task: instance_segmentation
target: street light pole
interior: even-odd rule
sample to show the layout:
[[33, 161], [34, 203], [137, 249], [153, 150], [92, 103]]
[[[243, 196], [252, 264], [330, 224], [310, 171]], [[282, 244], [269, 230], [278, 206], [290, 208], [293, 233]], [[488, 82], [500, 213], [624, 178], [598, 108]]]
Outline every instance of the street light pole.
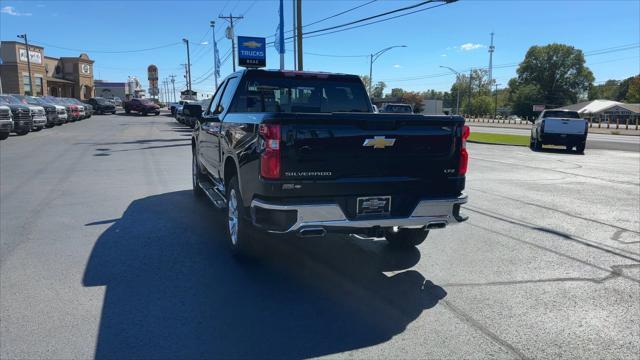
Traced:
[[498, 118], [497, 117], [497, 113], [498, 99], [498, 86], [502, 84], [495, 84], [495, 98], [494, 115], [494, 119]]
[[457, 90], [456, 109], [456, 115], [460, 115], [459, 109], [460, 93], [460, 73], [452, 68], [450, 67], [444, 66], [440, 66], [441, 68], [445, 68], [451, 71], [456, 74], [456, 80], [457, 84], [456, 86]]
[[26, 53], [28, 69], [30, 88], [30, 94], [28, 95], [34, 96], [35, 94], [34, 90], [35, 86], [33, 82], [31, 67], [30, 60], [30, 54], [28, 41], [27, 36], [26, 32], [25, 34], [19, 35], [16, 37], [24, 39], [26, 49]]
[[187, 83], [189, 92], [189, 96], [191, 96], [191, 69], [190, 56], [189, 43], [188, 39], [184, 38], [183, 41], [186, 45], [187, 53], [187, 61], [188, 59], [187, 66]]
[[372, 95], [372, 86], [373, 82], [372, 75], [372, 67], [374, 62], [384, 53], [394, 48], [404, 47], [408, 47], [405, 45], [395, 45], [397, 46], [392, 46], [388, 47], [370, 55], [370, 66], [369, 81], [369, 85], [368, 89], [370, 98]]

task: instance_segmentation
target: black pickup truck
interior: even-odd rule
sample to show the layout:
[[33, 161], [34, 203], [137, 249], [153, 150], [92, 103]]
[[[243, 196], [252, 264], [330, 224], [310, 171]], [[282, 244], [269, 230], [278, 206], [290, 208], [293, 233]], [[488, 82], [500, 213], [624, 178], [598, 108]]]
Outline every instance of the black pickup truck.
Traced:
[[331, 231], [373, 237], [383, 236], [393, 245], [413, 247], [423, 242], [431, 229], [439, 229], [468, 219], [459, 210], [468, 199], [463, 193], [468, 160], [466, 145], [469, 129], [460, 116], [429, 116], [406, 114], [375, 114], [361, 80], [353, 75], [288, 71], [242, 70], [227, 77], [219, 87], [208, 107], [204, 109], [198, 104], [185, 104], [183, 112], [198, 119], [192, 138], [192, 178], [194, 195], [206, 196], [218, 207], [227, 209], [229, 245], [236, 254], [250, 247], [255, 231], [277, 234], [294, 234], [300, 237], [323, 236]]

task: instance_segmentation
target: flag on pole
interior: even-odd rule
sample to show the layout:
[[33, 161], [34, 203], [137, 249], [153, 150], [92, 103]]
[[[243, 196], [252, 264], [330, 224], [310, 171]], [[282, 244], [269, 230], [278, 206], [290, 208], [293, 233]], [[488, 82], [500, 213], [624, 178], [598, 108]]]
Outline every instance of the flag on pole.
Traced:
[[274, 42], [274, 45], [279, 54], [285, 54], [284, 27], [284, 17], [283, 4], [283, 0], [280, 0], [279, 9], [279, 25], [276, 32], [276, 38]]
[[217, 42], [215, 40], [215, 35], [214, 38], [214, 67], [215, 75], [218, 77], [220, 77], [220, 68], [221, 64], [220, 60], [219, 53], [217, 46]]

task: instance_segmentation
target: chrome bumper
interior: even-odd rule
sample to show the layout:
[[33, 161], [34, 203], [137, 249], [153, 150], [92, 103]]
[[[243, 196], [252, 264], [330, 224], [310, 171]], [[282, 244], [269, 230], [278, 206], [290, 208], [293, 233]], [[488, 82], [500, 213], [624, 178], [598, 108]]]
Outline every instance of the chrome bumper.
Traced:
[[33, 126], [35, 127], [39, 126], [44, 125], [47, 123], [47, 119], [46, 116], [41, 116], [37, 115], [39, 116], [34, 116], [32, 120], [33, 122]]
[[466, 221], [467, 217], [460, 214], [460, 205], [467, 202], [467, 195], [464, 194], [455, 198], [421, 200], [415, 208], [409, 217], [396, 218], [371, 218], [359, 220], [355, 219], [351, 220], [346, 217], [339, 205], [334, 203], [318, 204], [308, 204], [284, 205], [268, 203], [262, 200], [254, 199], [251, 204], [251, 212], [254, 225], [256, 225], [254, 207], [269, 210], [297, 211], [297, 220], [290, 228], [284, 231], [267, 230], [276, 233], [286, 233], [298, 231], [307, 228], [362, 228], [385, 227], [420, 227], [425, 226], [430, 229], [443, 228], [450, 225]]

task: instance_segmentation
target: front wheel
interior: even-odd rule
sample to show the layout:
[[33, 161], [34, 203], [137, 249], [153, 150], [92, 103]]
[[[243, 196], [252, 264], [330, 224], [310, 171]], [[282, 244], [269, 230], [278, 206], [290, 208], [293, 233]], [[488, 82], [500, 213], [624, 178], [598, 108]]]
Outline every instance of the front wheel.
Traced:
[[404, 229], [392, 228], [385, 231], [385, 237], [390, 245], [404, 248], [417, 246], [423, 242], [429, 234], [429, 230], [427, 230], [423, 227], [424, 228], [412, 229]]
[[200, 180], [202, 176], [200, 170], [197, 159], [197, 156], [194, 150], [192, 157], [192, 181], [193, 193], [195, 197], [200, 198], [204, 196], [204, 190], [200, 186]]
[[247, 255], [250, 250], [251, 246], [252, 227], [251, 223], [247, 220], [248, 216], [246, 209], [243, 205], [242, 197], [239, 188], [238, 177], [234, 176], [229, 183], [227, 189], [227, 217], [228, 221], [227, 232], [228, 242], [234, 256], [240, 256]]
[[9, 136], [9, 132], [3, 132], [1, 133], [0, 134], [0, 140], [4, 140], [8, 138]]

